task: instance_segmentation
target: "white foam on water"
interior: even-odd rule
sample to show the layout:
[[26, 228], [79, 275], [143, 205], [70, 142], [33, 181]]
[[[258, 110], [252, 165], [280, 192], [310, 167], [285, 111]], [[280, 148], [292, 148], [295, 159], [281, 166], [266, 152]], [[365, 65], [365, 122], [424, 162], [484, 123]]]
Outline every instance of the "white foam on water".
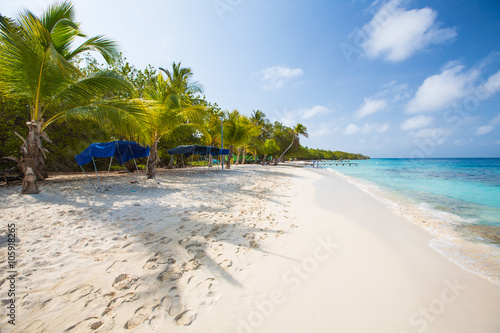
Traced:
[[475, 221], [471, 219], [466, 219], [458, 215], [437, 209], [424, 202], [419, 202], [400, 193], [381, 187], [370, 181], [346, 175], [331, 169], [325, 169], [346, 180], [385, 205], [399, 215], [423, 228], [433, 236], [429, 245], [443, 256], [471, 273], [477, 274], [500, 286], [500, 264], [498, 260], [500, 256], [500, 248], [492, 244], [466, 239], [464, 235], [459, 232], [460, 227], [473, 224]]

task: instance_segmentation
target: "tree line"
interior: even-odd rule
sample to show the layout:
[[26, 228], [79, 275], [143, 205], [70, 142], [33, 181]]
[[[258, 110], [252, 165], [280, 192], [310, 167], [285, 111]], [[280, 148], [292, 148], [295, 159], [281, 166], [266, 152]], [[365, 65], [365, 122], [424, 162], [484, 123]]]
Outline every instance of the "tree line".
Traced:
[[[249, 117], [236, 110], [223, 110], [215, 103], [208, 102], [199, 83], [192, 81], [193, 71], [175, 62], [170, 67], [156, 69], [149, 65], [144, 69], [137, 69], [123, 58], [115, 42], [102, 35], [91, 37], [85, 36], [76, 20], [72, 3], [67, 1], [50, 6], [40, 17], [25, 9], [14, 19], [0, 16], [0, 156], [18, 164], [23, 174], [22, 193], [38, 193], [37, 180], [44, 180], [50, 171], [66, 171], [75, 167], [74, 157], [90, 143], [124, 139], [150, 146], [151, 150], [147, 165], [147, 178], [154, 178], [157, 165], [172, 167], [175, 160], [165, 151], [178, 145], [193, 144], [220, 146], [222, 140], [230, 152], [226, 164], [229, 169], [231, 164], [271, 159], [274, 164], [285, 158], [329, 158], [344, 153], [310, 149], [300, 146], [300, 136], [308, 137], [306, 125], [298, 124], [292, 128], [277, 121], [273, 123], [268, 120], [264, 112], [255, 109]], [[104, 58], [106, 64], [100, 64], [93, 56], [96, 52]], [[221, 139], [221, 122], [224, 134]], [[83, 37], [83, 42], [76, 44]]]

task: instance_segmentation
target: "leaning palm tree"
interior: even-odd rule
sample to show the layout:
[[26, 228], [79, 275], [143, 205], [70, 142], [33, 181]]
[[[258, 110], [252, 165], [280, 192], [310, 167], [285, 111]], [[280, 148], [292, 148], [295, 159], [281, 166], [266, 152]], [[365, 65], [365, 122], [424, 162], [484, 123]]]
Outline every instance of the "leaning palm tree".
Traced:
[[235, 110], [231, 112], [226, 111], [226, 118], [227, 118], [224, 122], [224, 142], [229, 145], [229, 152], [228, 161], [226, 162], [226, 166], [229, 170], [230, 168], [231, 161], [235, 147], [238, 147], [243, 145], [249, 143], [252, 138], [258, 136], [260, 132], [259, 128], [251, 124], [249, 120], [244, 116], [240, 114], [237, 110]]
[[[29, 105], [30, 117], [28, 123], [28, 134], [21, 147], [23, 155], [20, 162], [24, 175], [22, 193], [38, 193], [37, 176], [41, 179], [46, 178], [44, 160], [46, 151], [42, 145], [42, 139], [50, 142], [44, 130], [49, 123], [44, 121], [44, 117], [56, 114], [61, 118], [65, 111], [75, 111], [80, 114], [85, 111], [100, 113], [111, 110], [116, 113], [121, 103], [108, 97], [114, 92], [132, 89], [127, 82], [110, 72], [101, 72], [85, 77], [74, 63], [78, 55], [87, 51], [97, 51], [109, 62], [118, 55], [115, 43], [101, 36], [86, 39], [81, 45], [75, 47], [75, 37], [85, 37], [74, 19], [74, 10], [70, 1], [50, 6], [40, 18], [27, 10], [21, 12], [15, 20], [0, 16], [0, 92], [7, 97], [25, 101]], [[107, 100], [102, 98], [108, 96]]]
[[282, 154], [278, 159], [278, 161], [282, 161], [282, 158], [291, 147], [294, 146], [297, 148], [300, 144], [300, 135], [302, 135], [307, 138], [308, 138], [307, 127], [302, 124], [298, 123], [292, 130], [291, 133], [293, 136], [292, 141], [290, 145]]

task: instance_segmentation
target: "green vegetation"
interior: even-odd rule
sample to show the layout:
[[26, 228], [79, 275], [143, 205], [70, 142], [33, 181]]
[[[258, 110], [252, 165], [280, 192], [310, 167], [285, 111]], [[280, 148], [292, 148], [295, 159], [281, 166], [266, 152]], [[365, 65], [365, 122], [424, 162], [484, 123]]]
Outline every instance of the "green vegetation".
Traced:
[[[195, 144], [221, 146], [221, 120], [224, 130], [224, 146], [230, 150], [230, 158], [226, 161], [228, 169], [233, 161], [237, 164], [272, 159], [275, 165], [279, 159], [352, 159], [367, 158], [363, 155], [306, 148], [300, 145], [300, 136], [308, 137], [306, 125], [296, 124], [292, 129], [277, 121], [271, 124], [263, 111], [255, 110], [250, 117], [237, 111], [222, 110], [216, 103], [207, 101], [199, 84], [191, 81], [193, 73], [190, 68], [174, 62], [171, 69], [147, 67], [141, 70], [126, 61], [118, 51], [114, 42], [102, 36], [87, 38], [79, 28], [71, 2], [64, 2], [50, 6], [39, 18], [25, 9], [14, 19], [0, 16], [0, 150], [0, 157], [13, 156], [8, 163], [4, 158], [0, 165], [2, 169], [15, 160], [24, 176], [22, 193], [38, 193], [37, 180], [46, 179], [48, 171], [68, 171], [78, 169], [73, 157], [91, 143], [122, 139], [133, 140], [151, 147], [151, 154], [146, 164], [148, 178], [155, 178], [155, 166], [173, 166], [174, 160], [166, 151], [178, 145]], [[99, 64], [89, 51], [96, 52], [104, 57], [106, 64]], [[76, 37], [86, 37], [81, 45], [75, 45]], [[44, 146], [43, 141], [50, 143]]]

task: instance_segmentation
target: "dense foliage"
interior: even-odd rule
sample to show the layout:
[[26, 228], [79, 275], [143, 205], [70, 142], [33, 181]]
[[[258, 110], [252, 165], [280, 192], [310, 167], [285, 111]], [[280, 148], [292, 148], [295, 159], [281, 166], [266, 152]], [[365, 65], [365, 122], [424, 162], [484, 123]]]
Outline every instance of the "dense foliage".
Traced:
[[[278, 121], [270, 122], [263, 111], [256, 110], [249, 116], [236, 111], [221, 110], [217, 103], [207, 101], [199, 84], [190, 80], [192, 73], [190, 68], [182, 67], [180, 63], [173, 63], [171, 69], [147, 67], [139, 70], [121, 55], [106, 53], [107, 60], [115, 59], [102, 65], [88, 52], [71, 52], [67, 45], [61, 46], [56, 43], [46, 47], [55, 49], [64, 61], [65, 71], [71, 70], [71, 77], [66, 76], [55, 66], [48, 75], [59, 77], [59, 81], [45, 81], [43, 87], [48, 93], [61, 91], [89, 79], [111, 80], [115, 83], [121, 84], [118, 80], [126, 80], [132, 89], [98, 90], [89, 85], [82, 85], [78, 95], [73, 92], [63, 99], [52, 98], [43, 104], [34, 104], [39, 92], [27, 93], [20, 85], [15, 87], [9, 78], [4, 78], [0, 88], [0, 157], [11, 156], [21, 158], [20, 146], [28, 135], [27, 122], [35, 120], [43, 122], [42, 113], [34, 115], [32, 110], [44, 110], [49, 117], [56, 115], [57, 120], [42, 128], [43, 134], [49, 136], [52, 143], [45, 146], [48, 151], [44, 160], [49, 171], [69, 171], [78, 169], [73, 157], [93, 142], [123, 139], [130, 139], [155, 147], [156, 153], [150, 177], [154, 177], [154, 165], [173, 166], [173, 161], [166, 151], [173, 147], [184, 144], [221, 145], [221, 120], [224, 128], [224, 146], [231, 149], [231, 161], [237, 163], [266, 160], [313, 159], [363, 159], [368, 157], [358, 154], [307, 148], [300, 145], [300, 136], [308, 137], [306, 125], [298, 124], [292, 128]], [[15, 78], [31, 60], [20, 58], [18, 67], [13, 67], [9, 61], [11, 45], [7, 45], [10, 39], [5, 38], [0, 44], [0, 50], [6, 59], [4, 66]], [[3, 30], [4, 35], [14, 35], [20, 27], [13, 19], [2, 18], [4, 23]], [[64, 15], [72, 10], [70, 3], [64, 3]], [[106, 48], [114, 43], [99, 36]], [[0, 167], [12, 166], [12, 162], [3, 161]], [[60, 32], [56, 26], [51, 32], [53, 37]], [[32, 62], [45, 61], [35, 59], [38, 55], [33, 54]], [[70, 25], [76, 35], [78, 26]], [[105, 107], [97, 113], [96, 105]], [[86, 98], [85, 93], [94, 95], [92, 99]], [[40, 29], [45, 29], [43, 19], [40, 24]], [[68, 14], [68, 21], [74, 18]]]

